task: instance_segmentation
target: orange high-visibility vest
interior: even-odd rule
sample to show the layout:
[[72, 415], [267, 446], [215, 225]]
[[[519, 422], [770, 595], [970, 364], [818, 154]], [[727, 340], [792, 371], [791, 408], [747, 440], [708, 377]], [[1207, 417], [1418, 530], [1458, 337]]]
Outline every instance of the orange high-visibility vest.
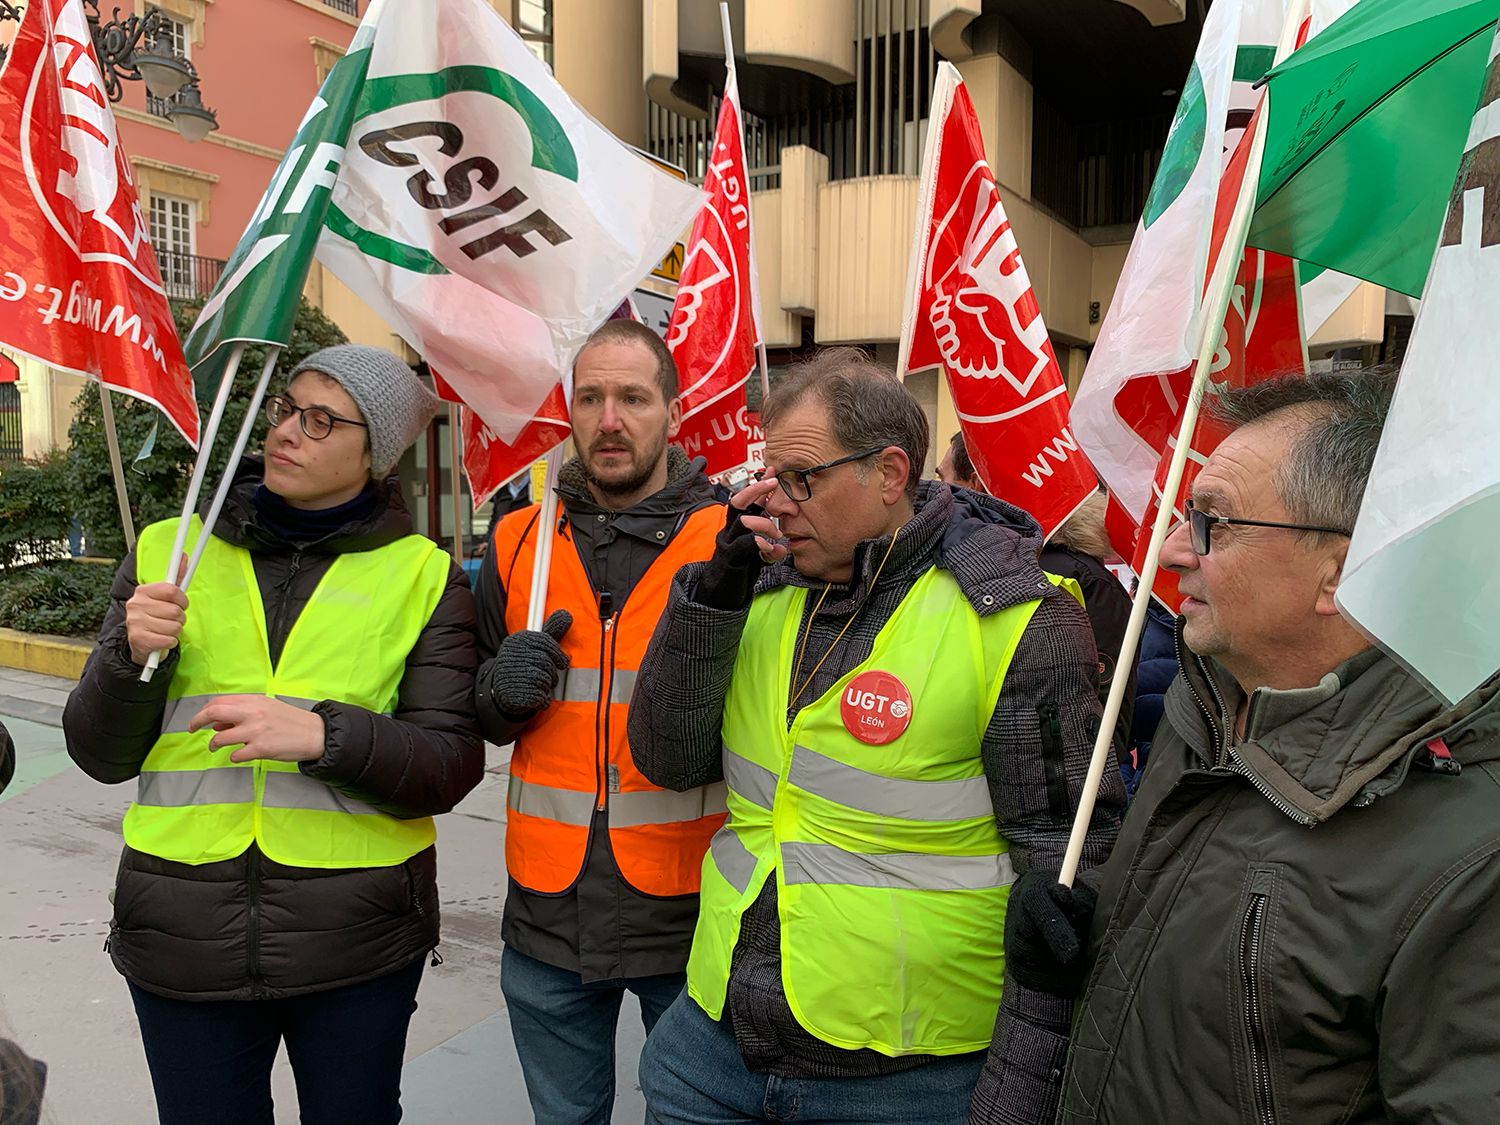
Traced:
[[530, 579], [539, 533], [555, 535], [543, 620], [557, 609], [568, 609], [574, 621], [561, 643], [571, 662], [549, 703], [516, 738], [507, 801], [506, 859], [509, 874], [521, 886], [540, 893], [560, 893], [572, 887], [582, 872], [594, 813], [607, 810], [612, 852], [623, 876], [638, 891], [659, 897], [698, 893], [703, 855], [725, 817], [725, 791], [722, 782], [680, 793], [655, 787], [635, 767], [627, 741], [627, 709], [641, 661], [666, 603], [673, 574], [685, 563], [708, 559], [725, 516], [723, 506], [711, 505], [692, 513], [623, 602], [616, 593], [601, 606], [601, 594], [593, 589], [570, 531], [535, 527], [540, 509], [534, 505], [507, 515], [497, 527], [491, 547], [506, 594], [506, 632], [524, 630], [531, 598]]

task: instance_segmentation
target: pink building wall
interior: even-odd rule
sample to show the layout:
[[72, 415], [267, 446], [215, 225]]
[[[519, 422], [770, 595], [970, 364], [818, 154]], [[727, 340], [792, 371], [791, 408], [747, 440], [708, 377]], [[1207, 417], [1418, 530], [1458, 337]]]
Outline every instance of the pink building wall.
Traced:
[[[318, 87], [316, 39], [345, 48], [355, 32], [355, 21], [318, 0], [219, 0], [205, 6], [204, 43], [191, 45], [191, 58], [199, 73], [203, 103], [216, 112], [220, 129], [194, 145], [182, 140], [168, 119], [138, 120], [147, 107], [142, 83], [129, 83], [119, 105], [137, 113], [119, 120], [121, 139], [127, 155], [203, 172], [219, 177], [210, 190], [209, 222], [198, 224], [196, 252], [201, 256], [221, 259], [229, 257]], [[369, 0], [358, 0], [361, 15]], [[251, 152], [233, 144], [245, 141]]]

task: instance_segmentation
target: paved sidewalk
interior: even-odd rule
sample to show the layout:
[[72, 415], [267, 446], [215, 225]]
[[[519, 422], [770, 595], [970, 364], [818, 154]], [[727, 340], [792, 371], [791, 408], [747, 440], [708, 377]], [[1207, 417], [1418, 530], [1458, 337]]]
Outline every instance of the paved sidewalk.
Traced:
[[16, 716], [36, 722], [55, 726], [60, 725], [63, 705], [75, 681], [7, 667], [0, 667], [0, 716]]
[[[54, 1125], [150, 1125], [155, 1119], [150, 1087], [127, 990], [102, 950], [110, 913], [109, 897], [120, 847], [120, 822], [130, 797], [129, 786], [100, 786], [71, 765], [58, 724], [70, 681], [0, 668], [0, 714], [18, 746], [17, 778], [0, 800], [0, 1029], [50, 1064], [46, 1119]], [[510, 751], [490, 747], [485, 780], [452, 814], [438, 818], [445, 964], [426, 970], [412, 1025], [403, 1080], [404, 1119], [417, 1125], [519, 1124], [532, 1121], [498, 983], [500, 919], [505, 889], [503, 870], [504, 802]], [[626, 997], [618, 1046], [616, 1123], [640, 1122], [645, 1112], [634, 1073], [643, 1035], [634, 998]], [[297, 1122], [294, 1089], [283, 1053], [273, 1078], [278, 1125]]]

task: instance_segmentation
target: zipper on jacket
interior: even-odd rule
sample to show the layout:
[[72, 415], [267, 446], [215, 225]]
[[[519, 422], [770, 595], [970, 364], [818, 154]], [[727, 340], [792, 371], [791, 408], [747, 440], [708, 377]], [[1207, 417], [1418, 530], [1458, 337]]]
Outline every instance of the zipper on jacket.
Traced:
[[[275, 645], [275, 639], [279, 637], [283, 649], [286, 637], [283, 632], [290, 600], [292, 586], [300, 569], [302, 554], [300, 550], [292, 552], [286, 577], [278, 586], [282, 592], [277, 605], [273, 621], [267, 635], [268, 659], [271, 654], [270, 646]], [[279, 664], [279, 651], [275, 663]]]
[[1273, 790], [1271, 786], [1246, 766], [1236, 750], [1229, 750], [1229, 768], [1235, 773], [1247, 779], [1274, 806], [1303, 827], [1310, 827], [1317, 823], [1315, 819], [1295, 807]]
[[[1216, 768], [1222, 765], [1221, 759], [1228, 753], [1228, 739], [1222, 728], [1221, 719], [1226, 713], [1226, 708], [1212, 677], [1197, 656], [1193, 654], [1193, 659], [1204, 673], [1204, 677], [1214, 695], [1220, 718], [1216, 718], [1189, 676], [1184, 674], [1182, 678], [1199, 709], [1207, 721], [1213, 740], [1212, 754], [1210, 766]], [[1187, 669], [1187, 654], [1184, 648], [1181, 629], [1175, 630], [1174, 641], [1175, 652], [1180, 668]]]
[[609, 709], [608, 693], [611, 686], [613, 671], [608, 660], [615, 620], [614, 601], [612, 593], [606, 590], [599, 593], [599, 611], [601, 626], [599, 661], [598, 696], [596, 702], [596, 812], [604, 812], [607, 806], [608, 779], [607, 774], [608, 758], [607, 724]]
[[1054, 702], [1049, 702], [1038, 707], [1043, 755], [1044, 775], [1050, 813], [1054, 820], [1061, 823], [1068, 822], [1070, 806], [1068, 797], [1060, 707]]
[[261, 878], [261, 855], [258, 846], [252, 845], [248, 853], [247, 888], [247, 974], [251, 983], [252, 993], [257, 996], [260, 992], [259, 953]]
[[1274, 1093], [1271, 1072], [1271, 1062], [1266, 1027], [1266, 1017], [1259, 989], [1260, 965], [1263, 950], [1267, 896], [1260, 893], [1251, 894], [1242, 922], [1239, 950], [1239, 967], [1244, 996], [1244, 1017], [1250, 1070], [1253, 1117], [1258, 1125], [1275, 1125]]

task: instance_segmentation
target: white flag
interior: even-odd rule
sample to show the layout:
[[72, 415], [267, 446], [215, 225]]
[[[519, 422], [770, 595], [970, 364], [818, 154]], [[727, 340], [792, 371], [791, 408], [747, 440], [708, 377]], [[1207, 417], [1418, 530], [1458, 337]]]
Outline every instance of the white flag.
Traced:
[[319, 259], [412, 345], [503, 441], [513, 442], [565, 375], [577, 350], [671, 247], [703, 201], [703, 193], [655, 169], [588, 116], [484, 0], [389, 3], [381, 10], [341, 163], [330, 162], [331, 199], [316, 253]]
[[[1500, 138], [1500, 102], [1491, 102], [1476, 113], [1448, 214], [1353, 537], [1336, 601], [1347, 617], [1452, 704], [1500, 670], [1500, 396], [1495, 393], [1493, 369], [1498, 344], [1493, 295], [1500, 291], [1500, 248], [1485, 214], [1497, 205], [1488, 176]], [[1500, 53], [1499, 37], [1490, 58]]]
[[1251, 118], [1259, 93], [1253, 85], [1270, 67], [1287, 11], [1309, 12], [1309, 35], [1314, 35], [1351, 5], [1351, 0], [1218, 0], [1209, 10], [1148, 199], [1072, 411], [1073, 430], [1114, 496], [1137, 525], [1146, 517], [1163, 448], [1153, 418], [1175, 419], [1180, 408], [1176, 381], [1192, 368], [1201, 336], [1204, 290], [1216, 241], [1214, 216], [1225, 168]]

